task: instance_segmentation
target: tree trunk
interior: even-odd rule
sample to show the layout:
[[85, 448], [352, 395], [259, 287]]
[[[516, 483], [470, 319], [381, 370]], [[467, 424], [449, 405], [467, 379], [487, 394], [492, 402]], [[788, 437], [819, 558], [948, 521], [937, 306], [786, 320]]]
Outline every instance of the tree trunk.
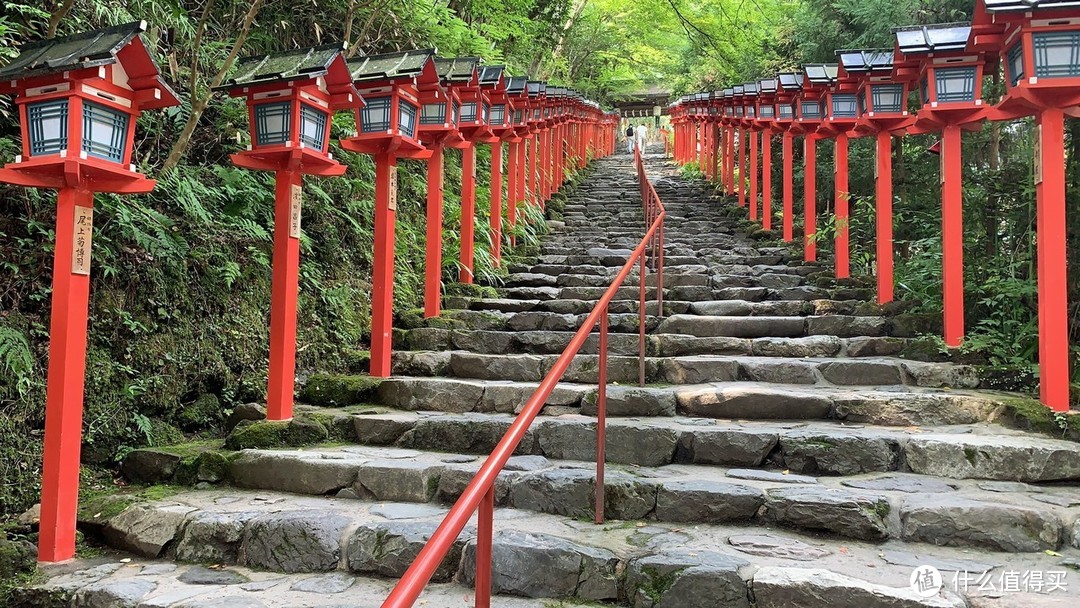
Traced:
[[254, 0], [244, 18], [241, 29], [229, 54], [210, 85], [202, 95], [195, 97], [196, 91], [189, 91], [193, 97], [191, 105], [191, 112], [180, 135], [171, 149], [163, 167], [163, 171], [169, 171], [177, 166], [185, 153], [195, 129], [213, 94], [213, 89], [221, 84], [230, 70], [244, 43], [249, 33], [254, 20], [265, 0]]

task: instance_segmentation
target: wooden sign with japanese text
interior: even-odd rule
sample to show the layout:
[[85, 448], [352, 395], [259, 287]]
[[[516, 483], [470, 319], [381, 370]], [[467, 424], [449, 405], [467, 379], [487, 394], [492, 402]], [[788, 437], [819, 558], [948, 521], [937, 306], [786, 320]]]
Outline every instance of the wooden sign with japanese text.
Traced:
[[398, 194], [398, 180], [397, 165], [390, 166], [389, 179], [389, 196], [388, 209], [391, 211], [396, 211]]
[[74, 213], [74, 223], [72, 257], [72, 274], [90, 275], [92, 236], [93, 208], [76, 205]]
[[289, 237], [299, 239], [301, 232], [302, 194], [302, 187], [298, 184], [293, 184], [290, 189], [290, 202]]

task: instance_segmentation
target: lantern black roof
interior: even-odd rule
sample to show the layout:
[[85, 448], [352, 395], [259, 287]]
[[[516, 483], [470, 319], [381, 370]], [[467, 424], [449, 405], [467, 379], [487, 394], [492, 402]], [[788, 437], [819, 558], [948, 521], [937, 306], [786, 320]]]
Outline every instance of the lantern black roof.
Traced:
[[14, 80], [111, 64], [117, 62], [117, 55], [125, 46], [146, 29], [146, 23], [142, 21], [84, 32], [68, 36], [36, 41], [20, 46], [18, 56], [0, 69], [0, 80]]
[[1080, 1], [1076, 0], [984, 0], [987, 11], [992, 12], [1019, 11], [1028, 11], [1034, 9], [1048, 9], [1080, 7]]
[[428, 62], [434, 58], [437, 49], [425, 49], [411, 50], [359, 57], [351, 60], [348, 63], [354, 82], [383, 80], [419, 76]]
[[829, 85], [835, 83], [838, 75], [838, 64], [806, 64], [804, 68], [806, 79], [813, 84], [822, 84]]
[[507, 93], [510, 95], [519, 95], [526, 91], [527, 87], [527, 77], [512, 77], [507, 80]]
[[733, 95], [739, 96], [744, 94], [745, 90], [743, 85], [735, 85], [733, 88]]
[[784, 88], [784, 89], [797, 90], [802, 88], [803, 80], [803, 73], [795, 73], [785, 72], [778, 75], [780, 86]]
[[845, 71], [849, 73], [865, 73], [875, 71], [891, 71], [894, 60], [894, 54], [892, 49], [866, 49], [864, 50], [837, 50], [836, 54]]
[[455, 58], [436, 58], [435, 61], [436, 70], [441, 80], [445, 82], [456, 83], [466, 83], [471, 81], [478, 68], [481, 61], [479, 57], [459, 57]]
[[725, 88], [722, 93], [724, 98], [729, 98], [733, 96], [734, 94], [734, 89], [732, 88]]
[[749, 95], [756, 96], [758, 93], [758, 82], [753, 82], [751, 83], [746, 83], [742, 85], [744, 90], [744, 94]]
[[547, 86], [546, 82], [540, 81], [529, 81], [527, 84], [528, 93], [530, 97], [537, 97], [546, 93]]
[[971, 23], [948, 23], [924, 26], [910, 26], [893, 29], [895, 35], [898, 49], [905, 54], [921, 54], [952, 51], [961, 51], [966, 48], [971, 32]]
[[481, 86], [492, 86], [497, 85], [505, 70], [505, 66], [501, 65], [491, 65], [480, 68], [479, 79]]
[[758, 84], [760, 94], [769, 94], [777, 92], [778, 83], [778, 79], [774, 78], [769, 79], [761, 79]]
[[334, 59], [339, 56], [345, 47], [344, 43], [336, 43], [311, 48], [299, 49], [274, 54], [245, 57], [238, 62], [236, 72], [216, 89], [230, 89], [235, 87], [305, 78], [313, 78], [326, 75]]

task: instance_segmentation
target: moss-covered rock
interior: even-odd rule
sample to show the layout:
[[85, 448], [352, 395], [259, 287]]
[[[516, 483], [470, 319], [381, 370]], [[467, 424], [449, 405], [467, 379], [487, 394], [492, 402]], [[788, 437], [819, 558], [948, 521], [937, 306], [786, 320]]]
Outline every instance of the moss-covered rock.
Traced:
[[1073, 411], [1065, 412], [1055, 412], [1044, 405], [1036, 398], [1013, 397], [1002, 399], [1004, 411], [999, 421], [1006, 425], [1023, 430], [1042, 433], [1057, 438], [1080, 442], [1080, 412]]
[[271, 421], [267, 420], [241, 423], [229, 435], [225, 441], [225, 447], [232, 450], [289, 447], [297, 447], [326, 442], [329, 438], [329, 431], [321, 422], [309, 417], [297, 417], [289, 421]]
[[307, 403], [320, 406], [344, 406], [370, 402], [383, 379], [360, 374], [351, 375], [331, 374], [316, 374], [308, 378], [299, 398]]
[[1035, 392], [1038, 387], [1038, 380], [1033, 369], [1027, 366], [1015, 365], [979, 365], [974, 367], [979, 378], [981, 388], [988, 389], [1027, 393]]
[[498, 297], [498, 293], [493, 287], [474, 284], [456, 283], [451, 283], [446, 285], [444, 295], [473, 298], [494, 298]]
[[211, 393], [204, 393], [196, 398], [192, 403], [182, 406], [176, 420], [182, 429], [193, 430], [217, 426], [224, 420], [224, 409], [218, 397]]
[[8, 579], [35, 571], [36, 565], [36, 550], [34, 546], [25, 540], [17, 539], [10, 539], [0, 536], [0, 580]]

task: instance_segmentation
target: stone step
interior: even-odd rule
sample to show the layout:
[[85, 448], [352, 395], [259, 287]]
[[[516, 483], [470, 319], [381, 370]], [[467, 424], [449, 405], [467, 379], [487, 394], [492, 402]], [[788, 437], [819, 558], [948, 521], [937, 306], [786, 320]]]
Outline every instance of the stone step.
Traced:
[[[963, 607], [971, 589], [920, 596], [908, 585], [914, 568], [927, 563], [946, 573], [1005, 571], [1012, 558], [1007, 554], [981, 551], [976, 557], [951, 547], [914, 544], [808, 537], [781, 529], [759, 530], [719, 523], [689, 527], [655, 522], [614, 520], [605, 525], [517, 509], [498, 508], [495, 512], [492, 589], [498, 595], [615, 603], [632, 606], [800, 608], [866, 607], [870, 608]], [[215, 569], [182, 565], [170, 571], [167, 564], [137, 560], [98, 566], [98, 571], [59, 574], [38, 587], [46, 592], [67, 586], [86, 606], [135, 605], [161, 591], [202, 589], [207, 593], [186, 604], [148, 603], [152, 605], [236, 608], [292, 605], [294, 591], [355, 589], [348, 597], [364, 598], [362, 606], [376, 606], [390, 586], [368, 587], [371, 576], [400, 577], [445, 513], [435, 506], [392, 503], [373, 504], [352, 500], [225, 489], [177, 494], [166, 501], [133, 505], [105, 525], [115, 543], [137, 546], [141, 555], [164, 552], [179, 559], [219, 564]], [[764, 498], [760, 516], [768, 523], [797, 519], [821, 527], [831, 526], [829, 515], [842, 518], [835, 523], [850, 530], [890, 516], [872, 492], [845, 499], [816, 488], [780, 489]], [[468, 525], [435, 576], [426, 606], [438, 606], [454, 592], [443, 581], [458, 580], [459, 603], [475, 577], [475, 522]], [[694, 498], [692, 484], [674, 484], [656, 510], [684, 503], [710, 510]], [[1023, 558], [1033, 570], [1058, 570], [1069, 555], [1034, 553]], [[788, 507], [792, 498], [808, 499], [817, 493], [820, 511], [795, 511]], [[302, 597], [303, 606], [322, 606], [323, 597]], [[996, 525], [1009, 533], [1001, 539], [1020, 537], [1022, 530]], [[111, 595], [139, 596], [122, 604]], [[209, 582], [205, 587], [185, 583], [181, 579]], [[212, 593], [233, 599], [213, 602]], [[505, 603], [498, 597], [495, 606], [531, 605]], [[1070, 601], [1080, 595], [1066, 589]]]
[[[865, 337], [839, 338], [832, 336], [814, 336], [791, 338], [757, 338], [699, 337], [671, 334], [646, 335], [646, 355], [670, 357], [697, 355], [735, 355], [765, 357], [894, 357], [916, 361], [948, 361], [951, 357], [962, 362], [966, 357], [957, 353], [940, 353], [934, 343], [919, 339], [892, 337]], [[514, 331], [447, 329], [436, 327], [425, 327], [411, 330], [400, 330], [395, 336], [395, 348], [413, 350], [462, 350], [490, 354], [561, 354], [576, 331], [537, 330]], [[639, 352], [638, 333], [609, 333], [609, 354], [637, 356]], [[581, 354], [597, 354], [599, 337], [594, 332], [584, 343]]]
[[[897, 302], [884, 305], [856, 300], [766, 301], [718, 300], [694, 302], [664, 299], [664, 315], [691, 314], [710, 316], [819, 316], [830, 315], [899, 317], [893, 319], [894, 331], [910, 335], [929, 332], [939, 321], [935, 315], [905, 313], [911, 306]], [[597, 300], [529, 300], [494, 298], [480, 298], [461, 301], [461, 308], [480, 311], [488, 310], [498, 312], [556, 312], [562, 314], [579, 314], [591, 312]], [[614, 313], [637, 312], [638, 302], [634, 300], [624, 300], [612, 304], [609, 310]], [[646, 303], [648, 314], [655, 314], [656, 307], [655, 301], [651, 300]], [[454, 308], [444, 303], [445, 309]]]
[[[13, 608], [104, 608], [365, 608], [376, 608], [390, 592], [395, 581], [377, 573], [363, 575], [341, 569], [327, 572], [281, 573], [233, 565], [208, 567], [174, 562], [166, 559], [145, 559], [114, 550], [97, 557], [71, 560], [60, 565], [39, 565], [38, 582], [16, 589], [13, 594]], [[456, 583], [434, 583], [427, 586], [417, 605], [426, 608], [462, 608], [464, 597], [472, 595], [472, 588]], [[503, 608], [549, 608], [562, 604], [558, 600], [525, 598], [500, 595], [493, 599], [493, 605]], [[228, 535], [230, 515], [202, 511], [200, 517], [221, 520], [220, 530]]]
[[[722, 302], [685, 302], [677, 300], [665, 307], [667, 312], [681, 309], [686, 303], [688, 314], [670, 314], [662, 319], [648, 313], [656, 311], [656, 301], [647, 293], [645, 328], [647, 333], [655, 335], [677, 335], [697, 337], [760, 338], [788, 338], [814, 336], [855, 337], [887, 337], [916, 338], [940, 323], [939, 317], [919, 314], [902, 314], [889, 317], [867, 314], [800, 314], [824, 312], [836, 307], [827, 300], [805, 303], [773, 303], [737, 301], [729, 307]], [[566, 299], [528, 299], [520, 306], [514, 306], [512, 298], [495, 299], [496, 309], [448, 309], [438, 318], [417, 322], [432, 328], [498, 331], [577, 331], [594, 307], [585, 293]], [[613, 302], [609, 310], [609, 331], [635, 333], [639, 331], [638, 301], [627, 297]], [[700, 314], [711, 312], [754, 312], [794, 312], [789, 315], [722, 315]], [[624, 296], [637, 295], [637, 288], [623, 288], [617, 293]], [[537, 291], [556, 288], [529, 288], [534, 296], [542, 295]], [[844, 307], [855, 313], [859, 305]], [[861, 312], [872, 313], [873, 307], [864, 307]]]
[[[880, 473], [876, 463], [899, 457], [883, 436], [842, 457], [832, 457], [821, 446], [834, 440], [837, 450], [861, 430], [813, 429], [778, 430], [779, 442], [769, 449], [770, 430], [764, 426], [748, 441], [734, 433], [723, 437], [703, 435], [681, 448], [704, 461], [720, 459], [754, 462], [767, 450], [779, 468], [730, 468], [685, 464], [650, 466], [617, 464], [628, 453], [622, 441], [640, 438], [613, 426], [608, 440], [614, 454], [605, 475], [605, 511], [609, 518], [695, 524], [735, 523], [777, 525], [805, 532], [874, 541], [891, 539], [975, 547], [1008, 552], [1028, 552], [1074, 546], [1074, 521], [1080, 512], [1080, 487], [949, 479], [909, 473]], [[231, 460], [228, 481], [241, 488], [382, 502], [452, 504], [479, 470], [484, 458], [407, 449], [352, 446], [301, 450], [244, 450]], [[544, 443], [556, 459], [533, 454], [514, 457], [496, 483], [496, 506], [583, 519], [593, 518], [595, 464], [574, 458], [589, 457], [583, 436], [550, 434], [541, 429], [529, 440]], [[853, 470], [847, 477], [810, 476], [782, 467], [816, 461]], [[650, 451], [670, 453], [676, 447], [654, 440], [643, 446]], [[974, 522], [984, 518], [997, 520], [973, 533]], [[119, 525], [106, 526], [105, 538], [116, 538]], [[130, 542], [119, 546], [136, 551], [138, 543]]]
[[[768, 383], [835, 386], [914, 386], [934, 388], [979, 388], [980, 382], [977, 369], [971, 366], [913, 361], [885, 357], [843, 358], [802, 358], [713, 355], [645, 357], [645, 383], [678, 385], [746, 381]], [[393, 354], [392, 369], [395, 375], [432, 376], [538, 382], [547, 374], [568, 341], [569, 332], [459, 332], [451, 334], [451, 341], [458, 350], [434, 350], [398, 351]], [[619, 383], [634, 383], [640, 380], [639, 339], [636, 335], [616, 334], [609, 337], [609, 381]], [[583, 382], [598, 380], [598, 372], [589, 373], [589, 366], [597, 362], [599, 338], [595, 335], [587, 339], [589, 348], [574, 360], [568, 379]], [[540, 344], [540, 349], [554, 354], [515, 354], [531, 344]]]
[[[931, 429], [857, 425], [818, 421], [803, 422], [727, 421], [679, 417], [675, 418], [612, 419], [608, 421], [607, 462], [634, 466], [659, 467], [671, 464], [687, 464], [747, 467], [773, 466], [808, 475], [853, 475], [878, 472], [895, 472], [937, 475], [954, 479], [979, 479], [1035, 483], [1080, 481], [1080, 446], [1070, 442], [1009, 430], [991, 424], [941, 425]], [[488, 454], [512, 423], [511, 414], [485, 413], [444, 414], [428, 412], [391, 412], [353, 416], [357, 441], [366, 445], [389, 446], [463, 454]], [[516, 452], [561, 460], [592, 460], [595, 456], [595, 417], [572, 414], [537, 418]], [[618, 391], [609, 405], [626, 409], [637, 407], [638, 388]]]
[[[967, 390], [940, 390], [911, 387], [868, 387], [852, 388], [741, 381], [691, 385], [633, 387], [613, 384], [608, 387], [608, 414], [614, 416], [670, 416], [679, 415], [725, 419], [770, 420], [803, 420], [826, 419], [894, 426], [974, 423], [991, 419], [1001, 408], [1000, 395]], [[514, 411], [526, 402], [538, 386], [537, 382], [439, 377], [396, 376], [384, 380], [377, 389], [377, 403], [394, 408], [416, 411], [464, 412]], [[590, 403], [597, 387], [587, 379], [595, 374], [595, 357], [581, 356], [563, 378], [567, 390], [551, 395], [547, 404], [560, 406], [556, 413], [571, 412]], [[624, 391], [634, 391], [622, 404], [615, 397]]]

